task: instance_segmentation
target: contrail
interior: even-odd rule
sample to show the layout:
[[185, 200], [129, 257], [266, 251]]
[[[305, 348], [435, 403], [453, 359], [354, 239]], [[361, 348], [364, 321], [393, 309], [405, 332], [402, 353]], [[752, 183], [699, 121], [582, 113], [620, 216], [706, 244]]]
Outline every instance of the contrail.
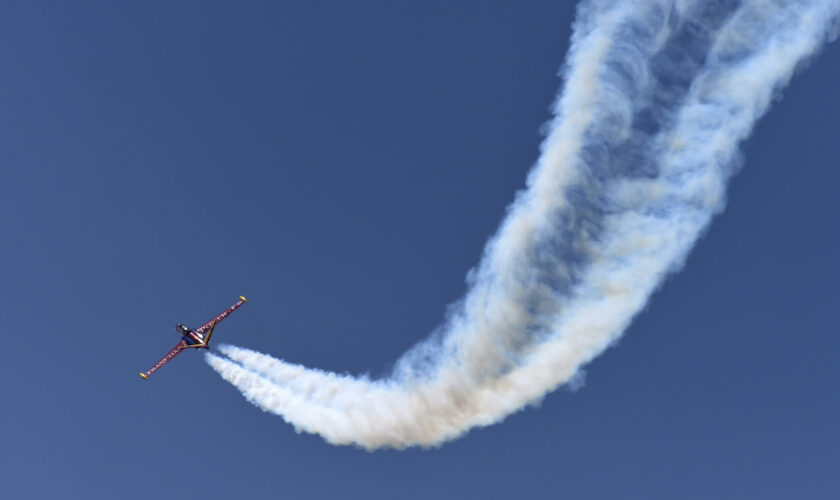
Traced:
[[840, 0], [584, 0], [579, 6], [563, 76], [565, 85], [555, 104], [553, 118], [539, 158], [495, 236], [488, 242], [479, 265], [468, 274], [469, 290], [437, 333], [405, 353], [387, 378], [376, 380], [341, 375], [295, 365], [239, 347], [222, 346], [223, 356], [208, 354], [207, 362], [257, 406], [281, 416], [298, 430], [319, 434], [333, 444], [355, 444], [364, 448], [430, 446], [461, 435], [472, 427], [492, 424], [575, 378], [581, 367], [615, 342], [669, 272], [676, 271], [713, 216], [723, 208], [726, 182], [739, 166], [738, 145], [798, 68], [837, 32]]

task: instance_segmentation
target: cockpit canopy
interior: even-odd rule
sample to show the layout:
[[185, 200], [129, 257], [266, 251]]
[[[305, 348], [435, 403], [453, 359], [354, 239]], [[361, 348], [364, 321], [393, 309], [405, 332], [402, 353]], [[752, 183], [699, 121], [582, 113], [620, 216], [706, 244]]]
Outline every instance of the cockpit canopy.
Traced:
[[175, 331], [179, 333], [180, 335], [185, 336], [189, 334], [191, 330], [190, 329], [190, 328], [180, 323], [175, 326]]

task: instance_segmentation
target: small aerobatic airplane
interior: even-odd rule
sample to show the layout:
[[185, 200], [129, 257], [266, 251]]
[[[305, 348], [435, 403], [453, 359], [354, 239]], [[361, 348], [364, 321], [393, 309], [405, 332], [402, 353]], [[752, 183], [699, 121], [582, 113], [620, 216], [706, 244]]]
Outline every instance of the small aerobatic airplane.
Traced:
[[189, 348], [209, 348], [209, 344], [211, 336], [216, 325], [247, 301], [244, 296], [240, 296], [238, 301], [226, 310], [218, 315], [210, 321], [206, 323], [194, 330], [180, 323], [176, 325], [175, 330], [182, 336], [182, 340], [148, 371], [138, 374], [145, 380], [150, 375], [183, 351]]

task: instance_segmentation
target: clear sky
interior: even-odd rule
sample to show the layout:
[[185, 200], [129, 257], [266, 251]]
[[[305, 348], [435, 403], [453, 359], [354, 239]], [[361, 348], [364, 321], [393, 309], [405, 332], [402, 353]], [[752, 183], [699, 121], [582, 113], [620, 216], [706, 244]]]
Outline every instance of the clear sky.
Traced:
[[0, 4], [0, 304], [0, 326], [6, 357], [0, 367], [0, 495], [4, 498], [513, 498], [836, 498], [840, 488], [840, 342], [836, 321], [840, 300], [836, 231], [840, 98], [840, 44], [832, 44], [797, 77], [744, 145], [745, 167], [730, 184], [728, 206], [690, 256], [683, 271], [669, 279], [617, 346], [588, 366], [584, 388], [551, 393], [539, 404], [439, 448], [374, 452], [329, 445], [250, 405], [194, 352], [185, 353], [145, 382], [138, 377], [176, 343], [175, 322], [198, 326], [245, 294], [251, 301], [218, 328], [213, 340], [258, 349], [290, 361], [339, 372], [379, 374], [442, 321], [447, 305], [465, 293], [464, 280], [538, 155], [540, 132], [557, 89], [574, 13], [573, 2], [250, 2], [61, 3], [20, 1]]

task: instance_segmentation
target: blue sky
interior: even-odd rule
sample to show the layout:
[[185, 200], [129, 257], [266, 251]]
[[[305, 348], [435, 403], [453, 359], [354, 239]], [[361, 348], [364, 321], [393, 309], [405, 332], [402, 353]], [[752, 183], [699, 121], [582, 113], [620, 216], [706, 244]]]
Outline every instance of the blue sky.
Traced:
[[589, 365], [583, 389], [552, 392], [541, 404], [437, 449], [374, 452], [332, 446], [252, 407], [194, 353], [185, 353], [144, 383], [138, 376], [176, 343], [175, 322], [198, 325], [245, 294], [251, 301], [218, 328], [213, 339], [258, 349], [290, 361], [339, 372], [381, 374], [406, 350], [440, 324], [447, 305], [464, 294], [464, 280], [537, 156], [541, 128], [560, 82], [556, 75], [567, 48], [575, 6], [559, 2], [404, 3], [364, 2], [205, 3], [157, 2], [134, 5], [90, 1], [78, 5], [12, 1], [0, 7], [0, 172], [0, 302], [5, 353], [0, 382], [6, 401], [0, 414], [0, 495], [10, 498], [144, 498], [155, 495], [213, 498], [506, 498], [523, 496], [585, 498], [833, 498], [840, 489], [840, 398], [836, 312], [840, 296], [833, 217], [838, 211], [836, 158], [840, 45], [832, 44], [796, 78], [744, 146], [745, 166], [730, 185], [727, 208], [696, 247], [682, 272], [669, 279], [617, 346]]

